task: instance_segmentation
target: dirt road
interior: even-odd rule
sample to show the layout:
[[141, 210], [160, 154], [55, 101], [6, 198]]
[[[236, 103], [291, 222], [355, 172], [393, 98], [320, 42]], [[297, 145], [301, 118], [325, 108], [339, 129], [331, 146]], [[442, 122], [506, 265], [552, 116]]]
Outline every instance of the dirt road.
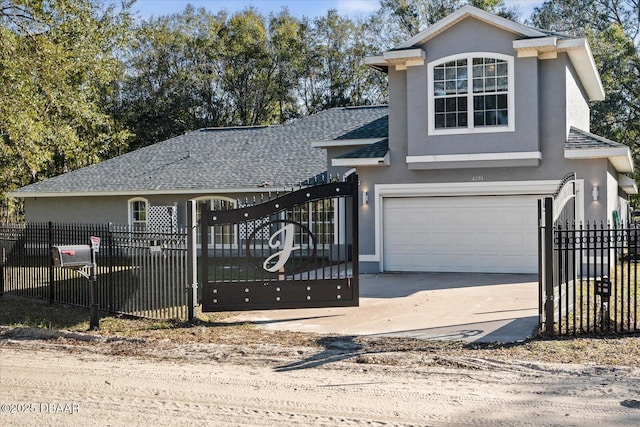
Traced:
[[76, 346], [41, 340], [0, 340], [0, 425], [5, 426], [170, 426], [179, 425], [218, 426], [325, 426], [526, 425], [638, 425], [640, 421], [640, 370], [632, 368], [497, 362], [480, 359], [449, 360], [440, 367], [421, 363], [421, 355], [377, 355], [388, 358], [389, 364], [371, 363], [347, 351], [326, 351], [318, 354], [318, 349], [269, 347], [253, 348], [207, 344], [188, 346], [168, 346], [153, 353], [119, 355], [114, 346]]

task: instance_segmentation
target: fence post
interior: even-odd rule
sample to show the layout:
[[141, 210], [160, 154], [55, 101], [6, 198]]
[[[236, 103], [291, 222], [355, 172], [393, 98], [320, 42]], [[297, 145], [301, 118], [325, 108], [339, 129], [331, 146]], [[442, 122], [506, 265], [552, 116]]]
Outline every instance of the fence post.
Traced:
[[197, 224], [195, 223], [196, 213], [196, 202], [189, 200], [187, 203], [187, 289], [188, 295], [187, 299], [188, 309], [188, 320], [191, 324], [195, 318], [195, 306], [197, 299], [197, 264], [196, 241], [196, 234]]
[[545, 229], [543, 246], [544, 248], [544, 273], [545, 295], [545, 331], [547, 335], [554, 335], [554, 327], [555, 321], [554, 316], [555, 312], [554, 308], [555, 299], [553, 273], [553, 221], [553, 198], [547, 196], [544, 200]]
[[48, 247], [49, 259], [49, 302], [53, 303], [55, 298], [54, 291], [54, 267], [52, 258], [50, 255], [54, 244], [53, 241], [53, 225], [50, 220], [48, 223], [48, 243], [49, 249]]
[[6, 252], [4, 246], [1, 250], [1, 252], [0, 257], [1, 255], [0, 264], [0, 297], [4, 296], [5, 280], [5, 274]]
[[108, 270], [108, 275], [109, 279], [106, 284], [107, 288], [108, 302], [107, 300], [108, 308], [107, 306], [109, 312], [112, 313], [115, 311], [114, 296], [114, 263], [112, 227], [112, 223], [110, 221], [107, 225], [107, 237], [106, 242], [108, 262], [107, 264]]
[[91, 250], [91, 265], [89, 278], [90, 298], [89, 297], [90, 305], [90, 330], [94, 330], [99, 329], [99, 316], [98, 312], [99, 306], [98, 301], [97, 278], [97, 272], [96, 251], [92, 242], [90, 252]]

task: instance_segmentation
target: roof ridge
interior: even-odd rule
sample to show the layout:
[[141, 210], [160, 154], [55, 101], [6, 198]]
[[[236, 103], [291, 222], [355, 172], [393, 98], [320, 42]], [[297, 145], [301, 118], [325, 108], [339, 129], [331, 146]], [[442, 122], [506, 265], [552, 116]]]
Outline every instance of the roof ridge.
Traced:
[[245, 126], [241, 125], [236, 126], [213, 127], [207, 127], [198, 129], [199, 132], [219, 131], [240, 130], [254, 130], [267, 128], [272, 126], [270, 125], [247, 125]]

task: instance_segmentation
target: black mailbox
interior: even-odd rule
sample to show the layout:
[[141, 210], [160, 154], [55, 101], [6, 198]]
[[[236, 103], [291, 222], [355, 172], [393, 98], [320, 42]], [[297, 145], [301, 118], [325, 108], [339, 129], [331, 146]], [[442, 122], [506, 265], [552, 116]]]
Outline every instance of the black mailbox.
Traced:
[[608, 276], [603, 276], [600, 278], [595, 278], [595, 284], [596, 288], [595, 293], [600, 296], [604, 298], [609, 298], [611, 294], [611, 284]]
[[89, 245], [64, 245], [59, 246], [53, 246], [51, 250], [53, 263], [54, 267], [64, 267], [70, 268], [91, 267], [93, 264], [92, 259], [91, 248]]

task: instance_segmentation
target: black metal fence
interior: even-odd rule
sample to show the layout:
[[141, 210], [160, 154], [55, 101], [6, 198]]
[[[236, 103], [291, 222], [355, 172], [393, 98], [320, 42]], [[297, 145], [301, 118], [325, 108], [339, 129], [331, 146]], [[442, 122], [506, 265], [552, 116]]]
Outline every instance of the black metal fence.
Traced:
[[564, 223], [556, 226], [553, 232], [553, 247], [555, 287], [555, 333], [563, 335], [569, 334], [610, 332], [623, 333], [640, 331], [640, 287], [638, 281], [640, 254], [640, 229], [635, 225], [615, 227], [605, 223], [590, 223], [584, 224]]
[[[548, 335], [569, 335], [585, 333], [631, 333], [640, 331], [640, 317], [638, 275], [640, 268], [640, 224], [618, 222], [614, 225], [602, 222], [579, 223], [575, 221], [575, 192], [571, 189], [562, 197], [546, 198], [539, 203], [540, 315], [540, 328]], [[561, 195], [561, 189], [572, 183], [567, 179], [556, 194]]]
[[52, 267], [50, 248], [55, 245], [66, 245], [89, 244], [90, 235], [101, 238], [101, 247], [96, 255], [97, 271], [98, 303], [100, 310], [160, 319], [186, 319], [189, 314], [188, 306], [190, 285], [187, 257], [187, 229], [177, 229], [136, 230], [128, 226], [108, 224], [78, 224], [25, 223], [23, 224], [0, 224], [0, 294], [6, 293], [80, 306], [89, 306], [89, 281], [75, 270]]

